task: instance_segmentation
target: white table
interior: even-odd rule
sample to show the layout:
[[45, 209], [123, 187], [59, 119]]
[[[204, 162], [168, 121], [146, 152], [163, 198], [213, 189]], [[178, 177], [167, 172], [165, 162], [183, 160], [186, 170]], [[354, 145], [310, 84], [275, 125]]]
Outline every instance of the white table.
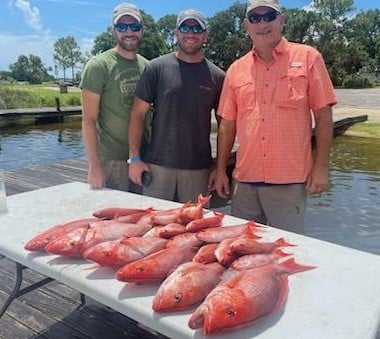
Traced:
[[[24, 244], [39, 232], [55, 224], [79, 218], [89, 217], [94, 210], [108, 206], [145, 208], [151, 206], [165, 209], [180, 205], [175, 203], [113, 190], [91, 190], [87, 184], [74, 182], [11, 196], [7, 198], [9, 213], [0, 216], [0, 253], [8, 258], [69, 286], [74, 289], [171, 338], [204, 338], [203, 332], [191, 330], [187, 324], [190, 315], [193, 310], [163, 314], [154, 313], [151, 309], [151, 302], [159, 285], [138, 285], [117, 281], [114, 277], [115, 269], [100, 268], [83, 260], [73, 259], [45, 254], [29, 252], [23, 249]], [[265, 239], [271, 241], [283, 236], [289, 241], [299, 245], [291, 249], [295, 256], [297, 262], [309, 265], [318, 265], [317, 269], [296, 274], [289, 276], [289, 294], [284, 309], [280, 312], [260, 320], [251, 326], [232, 332], [225, 332], [211, 337], [216, 339], [225, 338], [244, 339], [249, 338], [356, 339], [375, 338], [380, 318], [380, 257], [374, 255], [272, 228], [268, 228]], [[241, 219], [226, 216], [224, 222], [229, 225], [241, 223]]]

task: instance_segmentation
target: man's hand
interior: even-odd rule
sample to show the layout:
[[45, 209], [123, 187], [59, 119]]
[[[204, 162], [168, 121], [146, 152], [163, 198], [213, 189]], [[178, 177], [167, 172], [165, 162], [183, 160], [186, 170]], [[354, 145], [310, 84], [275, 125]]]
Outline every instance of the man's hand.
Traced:
[[105, 177], [102, 166], [100, 165], [89, 165], [88, 174], [88, 182], [91, 187], [91, 188], [96, 189], [103, 188], [105, 185]]
[[134, 182], [136, 184], [142, 186], [142, 184], [141, 177], [144, 170], [149, 171], [149, 167], [142, 161], [136, 161], [138, 162], [134, 162], [129, 165], [129, 176], [130, 180]]
[[311, 173], [308, 178], [306, 183], [306, 187], [307, 193], [311, 195], [316, 194], [320, 194], [328, 190], [329, 183], [329, 179], [328, 168], [317, 168], [314, 166]]
[[215, 172], [214, 187], [217, 193], [220, 197], [225, 199], [229, 197], [230, 195], [230, 188], [229, 179], [226, 173], [225, 172], [223, 173]]

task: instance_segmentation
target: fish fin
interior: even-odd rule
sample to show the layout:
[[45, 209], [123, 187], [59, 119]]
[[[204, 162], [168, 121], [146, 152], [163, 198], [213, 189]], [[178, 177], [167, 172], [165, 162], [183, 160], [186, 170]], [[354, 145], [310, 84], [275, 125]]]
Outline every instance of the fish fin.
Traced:
[[196, 329], [201, 328], [204, 326], [205, 318], [203, 309], [202, 305], [196, 309], [189, 318], [188, 325], [191, 329]]
[[281, 257], [285, 257], [293, 255], [294, 254], [288, 253], [287, 253], [283, 251], [279, 248], [277, 248], [272, 252], [276, 255]]

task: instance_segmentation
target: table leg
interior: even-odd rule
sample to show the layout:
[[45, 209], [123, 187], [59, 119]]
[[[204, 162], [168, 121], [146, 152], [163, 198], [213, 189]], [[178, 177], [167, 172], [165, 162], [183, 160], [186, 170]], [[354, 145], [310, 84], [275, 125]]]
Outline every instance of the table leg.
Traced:
[[2, 316], [6, 311], [14, 299], [18, 298], [18, 297], [23, 295], [52, 281], [54, 279], [50, 278], [46, 278], [36, 283], [30, 285], [22, 289], [20, 289], [20, 288], [22, 281], [22, 276], [23, 270], [28, 267], [22, 265], [18, 263], [16, 263], [16, 280], [15, 285], [10, 295], [0, 310], [0, 319]]

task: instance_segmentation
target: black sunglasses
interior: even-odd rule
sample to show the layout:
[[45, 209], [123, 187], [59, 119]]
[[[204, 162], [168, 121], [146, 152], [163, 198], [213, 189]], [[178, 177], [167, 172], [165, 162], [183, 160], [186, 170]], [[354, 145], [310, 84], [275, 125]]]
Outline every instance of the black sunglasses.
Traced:
[[199, 25], [201, 24], [189, 25], [185, 23], [184, 23], [180, 25], [178, 29], [181, 33], [187, 33], [191, 31], [196, 34], [200, 34], [204, 32], [205, 30]]
[[115, 25], [115, 29], [119, 32], [122, 33], [127, 32], [128, 28], [130, 28], [132, 32], [137, 32], [141, 30], [143, 25], [142, 24], [138, 22], [133, 22], [135, 23], [129, 23], [131, 24], [125, 23], [119, 23]]
[[254, 24], [259, 23], [262, 19], [266, 22], [270, 22], [275, 20], [280, 13], [279, 13], [276, 11], [270, 11], [263, 14], [253, 13], [248, 15], [248, 19], [250, 23]]

